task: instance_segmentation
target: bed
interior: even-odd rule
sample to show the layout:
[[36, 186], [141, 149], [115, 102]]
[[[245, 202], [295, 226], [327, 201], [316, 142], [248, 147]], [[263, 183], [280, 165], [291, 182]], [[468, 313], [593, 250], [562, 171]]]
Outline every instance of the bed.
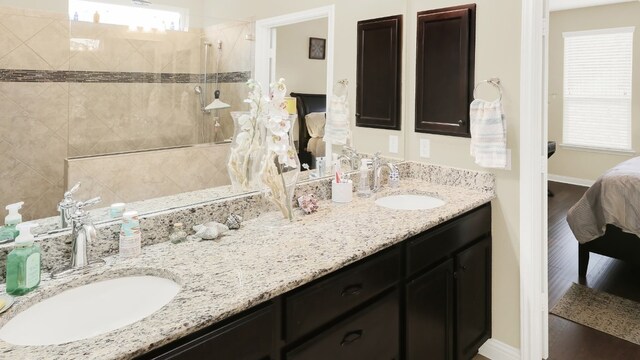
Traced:
[[326, 113], [326, 94], [314, 94], [291, 92], [289, 96], [296, 98], [296, 104], [298, 116], [299, 131], [298, 136], [298, 154], [301, 164], [307, 163], [313, 168], [315, 168], [315, 161], [314, 157], [318, 155], [308, 150], [309, 143], [312, 139], [306, 119], [307, 115], [314, 113]]
[[578, 258], [579, 277], [585, 277], [587, 272], [590, 253], [595, 253], [640, 265], [640, 156], [617, 165], [600, 176], [579, 201], [568, 211], [567, 220], [571, 229], [579, 243]]

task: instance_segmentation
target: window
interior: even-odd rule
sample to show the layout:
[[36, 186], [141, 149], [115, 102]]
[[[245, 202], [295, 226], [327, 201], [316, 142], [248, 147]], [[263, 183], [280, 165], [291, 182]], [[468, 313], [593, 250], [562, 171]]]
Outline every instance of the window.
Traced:
[[123, 25], [127, 25], [132, 30], [142, 29], [146, 31], [159, 30], [161, 31], [170, 30], [189, 31], [185, 19], [188, 13], [187, 9], [173, 7], [153, 4], [149, 1], [145, 0], [123, 1], [113, 0], [91, 1], [87, 0], [69, 0], [69, 18], [76, 21], [97, 22], [104, 24]]
[[633, 27], [564, 33], [564, 98], [563, 145], [609, 150], [628, 151], [632, 150], [631, 129], [632, 78]]

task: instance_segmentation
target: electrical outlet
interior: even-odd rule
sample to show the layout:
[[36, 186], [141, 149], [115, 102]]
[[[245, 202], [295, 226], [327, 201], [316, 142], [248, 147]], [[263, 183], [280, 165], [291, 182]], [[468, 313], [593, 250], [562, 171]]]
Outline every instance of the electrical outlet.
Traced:
[[399, 139], [397, 135], [390, 135], [389, 138], [389, 152], [395, 154], [397, 154], [399, 151]]
[[420, 139], [420, 150], [419, 148], [421, 158], [430, 158], [430, 140], [428, 139]]

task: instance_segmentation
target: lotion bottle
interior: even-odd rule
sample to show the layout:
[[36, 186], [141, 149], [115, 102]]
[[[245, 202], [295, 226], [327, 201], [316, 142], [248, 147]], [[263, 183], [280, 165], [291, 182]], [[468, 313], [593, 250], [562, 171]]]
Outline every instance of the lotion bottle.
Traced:
[[40, 246], [36, 244], [31, 229], [39, 224], [31, 223], [20, 223], [17, 227], [19, 234], [15, 241], [16, 245], [15, 249], [10, 252], [7, 257], [6, 292], [11, 295], [23, 295], [33, 290], [40, 284], [41, 276], [41, 257]]
[[138, 214], [136, 211], [126, 211], [123, 215], [119, 241], [119, 255], [124, 258], [136, 257], [140, 255], [141, 251], [141, 232]]
[[361, 159], [361, 163], [359, 171], [360, 177], [358, 187], [358, 191], [357, 193], [359, 197], [369, 197], [371, 194], [371, 189], [369, 183], [369, 169], [368, 165], [372, 161], [368, 159]]

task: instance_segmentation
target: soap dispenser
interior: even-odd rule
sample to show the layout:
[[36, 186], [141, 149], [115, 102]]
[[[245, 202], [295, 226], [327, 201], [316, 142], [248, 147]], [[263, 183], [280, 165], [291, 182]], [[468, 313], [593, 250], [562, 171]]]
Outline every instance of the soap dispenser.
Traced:
[[15, 249], [10, 252], [7, 257], [6, 288], [6, 292], [11, 295], [23, 295], [33, 290], [40, 284], [41, 274], [41, 259], [40, 246], [36, 244], [31, 229], [39, 224], [33, 223], [20, 223], [17, 227], [19, 234], [15, 241], [16, 245]]
[[359, 197], [369, 197], [371, 194], [371, 190], [369, 182], [369, 165], [373, 162], [369, 159], [361, 159], [361, 163], [359, 171], [360, 176], [357, 193]]
[[19, 233], [17, 229], [16, 230], [16, 225], [22, 222], [22, 217], [19, 211], [25, 202], [21, 202], [5, 206], [9, 213], [5, 218], [5, 226], [0, 227], [0, 244], [3, 243], [15, 240]]

